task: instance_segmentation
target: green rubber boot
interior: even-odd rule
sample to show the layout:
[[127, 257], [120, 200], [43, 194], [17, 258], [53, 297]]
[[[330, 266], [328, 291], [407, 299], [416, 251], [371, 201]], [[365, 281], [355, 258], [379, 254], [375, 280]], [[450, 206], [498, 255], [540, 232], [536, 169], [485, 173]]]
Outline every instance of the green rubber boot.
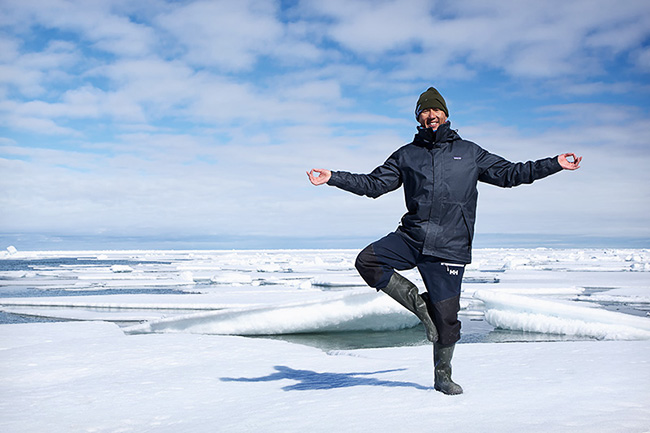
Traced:
[[420, 295], [416, 286], [406, 278], [395, 272], [391, 277], [387, 286], [381, 290], [417, 316], [423, 324], [426, 332], [427, 339], [432, 342], [438, 341], [438, 332], [428, 312], [426, 303]]
[[452, 381], [451, 376], [451, 362], [453, 355], [455, 344], [449, 345], [443, 345], [436, 343], [434, 345], [434, 389], [448, 395], [455, 395], [462, 394], [463, 390], [461, 386]]

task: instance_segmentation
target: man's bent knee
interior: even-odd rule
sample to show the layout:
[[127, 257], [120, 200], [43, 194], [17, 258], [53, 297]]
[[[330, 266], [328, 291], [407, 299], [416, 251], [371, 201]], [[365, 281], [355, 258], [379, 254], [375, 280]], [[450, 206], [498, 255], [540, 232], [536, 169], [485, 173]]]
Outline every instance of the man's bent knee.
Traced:
[[379, 289], [378, 285], [381, 283], [382, 277], [384, 274], [383, 264], [376, 258], [372, 244], [362, 250], [357, 257], [355, 262], [355, 266], [361, 276], [369, 286]]

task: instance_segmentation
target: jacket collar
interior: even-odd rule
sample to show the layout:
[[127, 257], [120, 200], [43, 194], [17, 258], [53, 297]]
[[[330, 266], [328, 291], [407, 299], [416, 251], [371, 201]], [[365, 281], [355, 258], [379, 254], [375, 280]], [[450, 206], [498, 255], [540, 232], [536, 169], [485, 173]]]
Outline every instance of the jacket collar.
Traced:
[[450, 121], [446, 121], [443, 125], [440, 125], [436, 131], [431, 130], [431, 128], [423, 128], [420, 126], [417, 127], [418, 131], [414, 138], [414, 144], [427, 147], [438, 146], [442, 146], [444, 143], [449, 142], [459, 137], [456, 131], [452, 130]]

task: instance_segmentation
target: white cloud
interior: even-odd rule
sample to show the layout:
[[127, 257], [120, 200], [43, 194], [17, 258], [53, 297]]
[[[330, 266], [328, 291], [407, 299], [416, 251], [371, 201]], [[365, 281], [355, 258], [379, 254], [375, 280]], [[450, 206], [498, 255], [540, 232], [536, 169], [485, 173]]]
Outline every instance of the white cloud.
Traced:
[[162, 28], [171, 33], [184, 50], [184, 56], [190, 64], [202, 66], [215, 66], [228, 70], [249, 70], [255, 63], [260, 55], [269, 50], [283, 34], [282, 26], [275, 17], [277, 10], [274, 3], [262, 0], [247, 0], [235, 1], [221, 0], [219, 1], [198, 1], [179, 5], [174, 9], [158, 16], [156, 21]]
[[398, 61], [404, 52], [411, 53], [404, 56], [406, 69], [416, 76], [426, 77], [427, 70], [452, 76], [459, 72], [463, 78], [473, 75], [469, 70], [486, 67], [504, 71], [511, 75], [531, 78], [600, 73], [603, 62], [612, 60], [614, 55], [641, 44], [650, 34], [650, 9], [638, 1], [622, 1], [613, 11], [609, 2], [590, 0], [567, 2], [561, 0], [535, 3], [515, 1], [488, 2], [473, 0], [443, 4], [416, 0], [410, 1], [349, 2], [341, 0], [325, 2], [304, 2], [303, 8], [312, 14], [334, 20], [325, 29], [326, 34], [338, 43], [364, 57], [375, 60], [383, 55], [390, 55]]
[[633, 53], [633, 59], [635, 63], [642, 71], [647, 73], [650, 72], [650, 46], [639, 50]]
[[430, 35], [435, 38], [435, 29], [431, 28], [432, 21], [429, 17], [429, 13], [434, 7], [427, 0], [391, 1], [355, 1], [335, 0], [324, 2], [305, 2], [304, 8], [314, 14], [333, 19], [334, 23], [326, 29], [327, 35], [332, 39], [350, 49], [368, 56], [372, 56], [399, 48], [405, 47]]
[[45, 2], [37, 0], [24, 0], [20, 1], [4, 2], [0, 8], [4, 17], [0, 22], [3, 26], [15, 28], [19, 34], [30, 34], [32, 26], [39, 26], [48, 29], [66, 32], [76, 32], [83, 35], [81, 43], [89, 42], [97, 49], [123, 56], [139, 56], [149, 54], [156, 43], [156, 38], [152, 30], [144, 25], [133, 22], [128, 16], [122, 15], [120, 10], [121, 2], [106, 0], [101, 0], [89, 2], [82, 0], [49, 0]]
[[49, 42], [43, 51], [35, 52], [21, 53], [19, 43], [14, 39], [2, 39], [0, 43], [0, 50], [4, 53], [0, 61], [0, 86], [15, 89], [27, 97], [36, 97], [45, 95], [49, 86], [56, 80], [68, 79], [69, 75], [64, 71], [68, 68], [74, 67], [80, 60], [80, 56], [72, 44], [60, 41]]
[[80, 136], [81, 134], [75, 129], [58, 125], [54, 120], [30, 116], [22, 116], [9, 113], [5, 115], [4, 121], [0, 121], [0, 124], [13, 129], [28, 131], [32, 133], [47, 135]]

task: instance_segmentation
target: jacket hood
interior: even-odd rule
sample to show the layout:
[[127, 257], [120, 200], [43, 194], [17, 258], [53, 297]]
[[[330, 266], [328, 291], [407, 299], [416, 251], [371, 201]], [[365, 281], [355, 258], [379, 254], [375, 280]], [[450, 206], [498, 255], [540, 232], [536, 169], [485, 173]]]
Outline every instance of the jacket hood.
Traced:
[[424, 128], [420, 126], [417, 127], [418, 131], [414, 138], [414, 144], [427, 147], [435, 145], [439, 146], [443, 144], [460, 138], [456, 131], [451, 129], [451, 124], [448, 120], [435, 131], [430, 128]]

